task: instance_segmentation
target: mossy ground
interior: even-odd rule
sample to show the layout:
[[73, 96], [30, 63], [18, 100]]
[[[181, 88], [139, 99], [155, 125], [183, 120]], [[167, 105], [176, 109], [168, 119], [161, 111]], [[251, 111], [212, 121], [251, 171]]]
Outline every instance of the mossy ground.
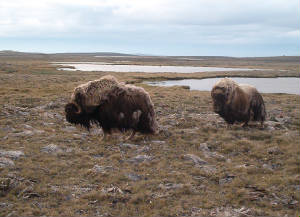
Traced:
[[[139, 82], [144, 79], [152, 79], [206, 76], [198, 72], [197, 75], [87, 72], [77, 72], [57, 71], [47, 60], [14, 58], [0, 59], [0, 150], [21, 150], [26, 155], [14, 161], [15, 167], [0, 169], [0, 216], [12, 215], [19, 216], [98, 216], [188, 216], [192, 215], [213, 216], [218, 208], [227, 207], [238, 209], [245, 207], [251, 210], [247, 215], [280, 216], [296, 216], [300, 214], [299, 203], [300, 151], [299, 147], [300, 131], [300, 99], [298, 95], [278, 94], [263, 94], [268, 114], [267, 122], [274, 125], [262, 129], [253, 122], [247, 130], [236, 124], [229, 130], [223, 120], [212, 112], [212, 104], [209, 92], [192, 91], [179, 87], [153, 87]], [[161, 132], [150, 139], [138, 134], [127, 147], [121, 144], [121, 134], [115, 134], [107, 141], [98, 141], [102, 134], [97, 131], [88, 132], [80, 127], [73, 128], [64, 120], [64, 107], [76, 85], [101, 77], [106, 74], [112, 74], [122, 81], [133, 83], [144, 88], [149, 92], [154, 103]], [[223, 60], [214, 64], [222, 66], [274, 67], [282, 70], [290, 67], [292, 76], [296, 73], [298, 64], [281, 61], [263, 61], [253, 59], [234, 64]], [[186, 154], [194, 154], [208, 163], [200, 166], [186, 159]], [[58, 145], [60, 151], [49, 153], [43, 152], [42, 148], [50, 144]], [[150, 160], [135, 163], [131, 160], [138, 155], [151, 156]], [[93, 169], [96, 164], [106, 168], [103, 173]], [[168, 63], [155, 59], [154, 64]], [[169, 64], [178, 65], [178, 62], [168, 61]], [[130, 178], [129, 174], [134, 174], [138, 179]], [[207, 60], [206, 65], [213, 65]], [[141, 60], [138, 64], [146, 64]], [[205, 142], [208, 149], [203, 148]], [[283, 73], [277, 69], [276, 73]]]

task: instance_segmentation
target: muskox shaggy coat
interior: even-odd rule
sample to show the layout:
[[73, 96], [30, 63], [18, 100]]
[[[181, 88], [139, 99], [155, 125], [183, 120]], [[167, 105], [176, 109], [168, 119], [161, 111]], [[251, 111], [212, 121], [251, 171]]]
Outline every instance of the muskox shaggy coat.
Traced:
[[260, 121], [262, 126], [266, 116], [265, 105], [262, 97], [255, 87], [245, 84], [238, 84], [232, 80], [228, 78], [224, 78], [217, 82], [212, 89], [211, 94], [213, 101], [213, 107], [214, 111], [218, 114], [229, 124], [234, 124], [234, 122], [243, 122], [245, 127], [250, 120], [255, 121]]
[[112, 76], [107, 76], [97, 80], [81, 85], [75, 89], [71, 98], [71, 102], [66, 105], [65, 109], [67, 121], [74, 124], [79, 124], [88, 129], [90, 128], [92, 123], [94, 123], [103, 128], [104, 135], [111, 133], [112, 129], [117, 129], [123, 132], [129, 130], [133, 130], [133, 132], [139, 132], [145, 134], [154, 134], [157, 129], [157, 123], [155, 117], [154, 106], [148, 93], [142, 88], [131, 85], [127, 85], [120, 83]]

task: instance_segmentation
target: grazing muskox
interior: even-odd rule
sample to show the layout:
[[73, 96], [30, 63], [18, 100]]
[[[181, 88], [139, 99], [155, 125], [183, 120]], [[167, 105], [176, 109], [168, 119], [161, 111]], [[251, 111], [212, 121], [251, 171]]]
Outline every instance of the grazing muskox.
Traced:
[[255, 121], [260, 121], [262, 127], [266, 116], [265, 105], [262, 97], [255, 87], [245, 84], [239, 84], [228, 78], [223, 78], [214, 85], [211, 92], [211, 96], [213, 100], [213, 107], [214, 111], [218, 114], [229, 124], [234, 124], [234, 122], [244, 122], [243, 126], [247, 126], [250, 120]]
[[122, 132], [129, 130], [132, 130], [132, 135], [126, 139], [130, 139], [138, 132], [145, 134], [154, 134], [156, 131], [158, 126], [155, 117], [154, 105], [153, 104], [148, 93], [142, 88], [131, 85], [127, 85], [120, 83], [112, 76], [105, 76], [98, 80], [88, 82], [75, 88], [71, 98], [71, 102], [65, 106], [66, 120], [73, 124], [79, 124], [89, 130], [92, 123], [102, 127], [104, 134], [104, 140], [107, 134], [111, 134], [113, 129], [117, 129]]

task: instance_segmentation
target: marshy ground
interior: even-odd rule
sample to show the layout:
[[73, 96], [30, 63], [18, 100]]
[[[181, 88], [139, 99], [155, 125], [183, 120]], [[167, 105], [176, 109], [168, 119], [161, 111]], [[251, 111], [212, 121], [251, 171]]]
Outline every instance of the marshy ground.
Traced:
[[[0, 56], [0, 216], [169, 216], [299, 216], [300, 170], [300, 99], [299, 95], [277, 94], [263, 94], [268, 114], [264, 129], [252, 122], [247, 130], [236, 124], [229, 130], [222, 118], [212, 112], [212, 102], [209, 92], [191, 91], [184, 87], [156, 87], [143, 84], [143, 80], [151, 80], [210, 77], [223, 75], [250, 76], [299, 76], [299, 62], [297, 57], [235, 59], [231, 58], [209, 58], [199, 61], [178, 60], [162, 58], [129, 58], [132, 64], [174, 65], [191, 65], [277, 69], [273, 71], [250, 72], [177, 74], [167, 73], [162, 74], [59, 71], [49, 62], [56, 61], [116, 61], [116, 58], [106, 57], [95, 59], [95, 57], [62, 55], [58, 56], [32, 55]], [[122, 143], [121, 134], [116, 133], [107, 141], [98, 141], [102, 134], [101, 130], [95, 127], [89, 132], [82, 128], [73, 126], [66, 122], [64, 116], [64, 107], [76, 85], [95, 79], [107, 74], [112, 74], [120, 80], [144, 87], [150, 94], [154, 103], [160, 130], [159, 134], [148, 139], [138, 133], [133, 140]]]

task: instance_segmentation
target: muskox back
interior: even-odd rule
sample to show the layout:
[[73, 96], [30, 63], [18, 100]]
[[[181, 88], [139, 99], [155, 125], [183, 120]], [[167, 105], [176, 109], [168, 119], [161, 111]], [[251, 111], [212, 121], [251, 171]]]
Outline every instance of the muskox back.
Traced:
[[111, 89], [104, 92], [102, 96], [103, 96], [101, 103], [95, 111], [94, 114], [94, 118], [98, 124], [102, 127], [104, 131], [110, 133], [111, 129], [117, 128], [121, 131], [125, 131], [131, 129], [137, 132], [140, 132], [146, 134], [152, 134], [156, 132], [157, 128], [157, 124], [155, 118], [154, 106], [152, 102], [148, 93], [142, 88], [129, 85], [123, 85], [119, 84], [121, 85], [116, 86]]

